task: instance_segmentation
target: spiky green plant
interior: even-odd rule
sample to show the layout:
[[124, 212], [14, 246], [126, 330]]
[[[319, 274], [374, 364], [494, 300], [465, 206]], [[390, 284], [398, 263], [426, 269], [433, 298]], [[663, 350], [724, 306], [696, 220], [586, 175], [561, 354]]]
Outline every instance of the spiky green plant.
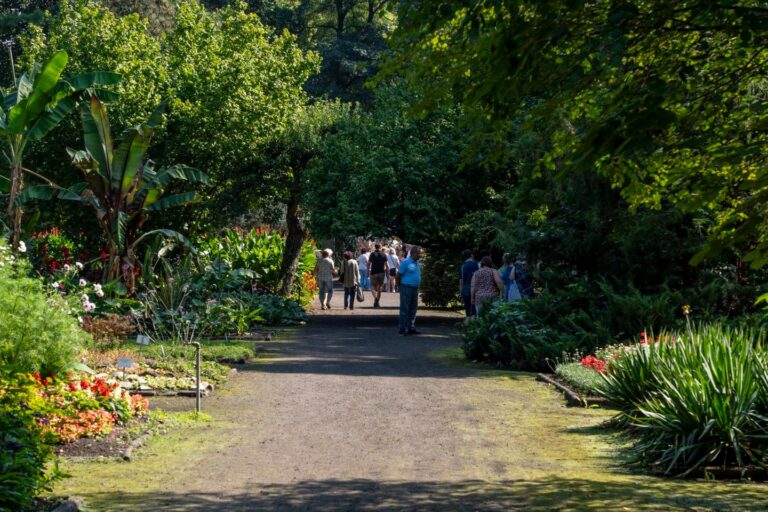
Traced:
[[622, 414], [628, 427], [634, 429], [636, 434], [633, 449], [639, 460], [667, 474], [686, 475], [703, 466], [744, 467], [752, 465], [765, 467], [768, 461], [768, 361], [763, 334], [747, 330], [730, 329], [716, 324], [697, 327], [667, 341], [628, 353], [610, 370], [606, 380], [606, 394], [613, 399], [625, 397]]

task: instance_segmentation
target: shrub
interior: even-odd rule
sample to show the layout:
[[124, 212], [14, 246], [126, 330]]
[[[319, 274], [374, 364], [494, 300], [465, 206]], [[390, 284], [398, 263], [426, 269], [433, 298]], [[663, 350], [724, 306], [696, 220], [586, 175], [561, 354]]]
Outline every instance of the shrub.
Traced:
[[667, 474], [685, 474], [704, 465], [732, 466], [765, 465], [768, 446], [768, 357], [763, 337], [750, 331], [730, 329], [716, 324], [698, 328], [691, 332], [671, 337], [668, 341], [636, 346], [635, 350], [625, 351], [621, 357], [609, 366], [603, 395], [620, 405], [622, 424], [635, 432], [633, 449], [639, 460]]
[[90, 315], [83, 316], [83, 329], [90, 334], [95, 342], [105, 348], [119, 347], [126, 338], [136, 330], [135, 326], [129, 317], [115, 314], [108, 314], [104, 317], [94, 317]]
[[62, 298], [54, 293], [47, 293], [40, 279], [29, 277], [30, 267], [24, 260], [11, 261], [12, 256], [0, 245], [0, 320], [0, 364], [10, 367], [17, 371], [30, 373], [36, 371], [45, 374], [62, 373], [75, 366], [81, 345], [88, 341], [88, 335], [80, 328], [77, 319], [68, 314], [69, 308]]
[[470, 321], [463, 329], [463, 349], [469, 359], [501, 363], [505, 365], [511, 365], [521, 369], [546, 369], [546, 360], [555, 358], [564, 352], [572, 352], [577, 347], [572, 343], [562, 340], [553, 340], [551, 331], [542, 327], [528, 315], [526, 304], [522, 301], [515, 302], [496, 302], [483, 310], [479, 317]]
[[51, 447], [44, 443], [42, 434], [31, 409], [22, 405], [33, 399], [35, 391], [30, 378], [18, 375], [14, 376], [5, 374], [0, 377], [0, 510], [24, 510], [29, 506], [33, 498], [42, 492], [49, 489], [52, 482], [62, 476], [55, 468], [49, 468], [54, 455]]
[[574, 387], [581, 392], [593, 395], [597, 393], [603, 386], [604, 382], [600, 372], [579, 362], [570, 362], [557, 365], [555, 369], [555, 374], [562, 380]]
[[425, 305], [432, 307], [449, 307], [461, 304], [461, 299], [458, 288], [458, 280], [461, 263], [460, 258], [455, 254], [448, 255], [430, 250], [426, 254], [423, 261], [422, 281], [420, 287], [421, 298]]

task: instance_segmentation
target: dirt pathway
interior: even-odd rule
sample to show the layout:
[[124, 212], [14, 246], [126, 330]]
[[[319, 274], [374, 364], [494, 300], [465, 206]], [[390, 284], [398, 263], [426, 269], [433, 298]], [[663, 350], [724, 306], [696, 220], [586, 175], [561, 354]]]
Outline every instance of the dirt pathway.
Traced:
[[331, 511], [438, 510], [768, 510], [768, 488], [763, 486], [673, 482], [632, 474], [623, 467], [614, 440], [593, 428], [608, 416], [605, 411], [565, 408], [557, 395], [527, 375], [478, 370], [461, 363], [455, 352], [459, 344], [454, 326], [459, 318], [450, 313], [422, 311], [418, 325], [424, 336], [397, 337], [396, 295], [385, 295], [382, 309], [361, 308], [349, 314], [339, 309], [317, 313], [310, 325], [266, 346], [269, 357], [242, 370], [232, 383], [203, 403], [214, 420], [204, 425], [158, 438], [131, 463], [68, 463], [64, 468], [74, 476], [56, 491], [84, 496], [93, 510], [236, 511], [283, 510]]

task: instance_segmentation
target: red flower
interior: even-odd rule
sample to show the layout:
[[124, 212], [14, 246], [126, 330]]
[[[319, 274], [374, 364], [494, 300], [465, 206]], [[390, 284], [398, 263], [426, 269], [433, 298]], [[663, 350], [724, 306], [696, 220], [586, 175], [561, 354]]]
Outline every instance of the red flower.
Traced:
[[100, 254], [100, 258], [102, 262], [106, 261], [107, 259], [107, 254], [105, 250], [103, 249], [102, 249]]

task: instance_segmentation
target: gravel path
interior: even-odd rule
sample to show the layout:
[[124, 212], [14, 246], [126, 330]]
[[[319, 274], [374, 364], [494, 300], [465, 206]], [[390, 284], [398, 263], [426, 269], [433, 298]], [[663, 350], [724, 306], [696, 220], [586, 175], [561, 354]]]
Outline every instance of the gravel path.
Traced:
[[496, 510], [762, 510], [766, 502], [764, 487], [670, 482], [627, 473], [605, 434], [596, 433], [593, 427], [607, 417], [604, 411], [564, 408], [556, 394], [527, 375], [481, 372], [446, 356], [458, 346], [455, 325], [460, 318], [453, 313], [422, 311], [417, 326], [425, 335], [414, 337], [397, 337], [396, 294], [385, 294], [381, 310], [364, 307], [349, 313], [339, 309], [317, 312], [309, 325], [265, 346], [267, 358], [241, 371], [231, 384], [203, 403], [216, 420], [201, 429], [173, 434], [138, 453], [138, 461], [128, 464], [88, 464], [66, 467], [75, 477], [64, 484], [61, 490], [85, 496], [93, 510], [235, 511], [285, 510], [289, 511]]

